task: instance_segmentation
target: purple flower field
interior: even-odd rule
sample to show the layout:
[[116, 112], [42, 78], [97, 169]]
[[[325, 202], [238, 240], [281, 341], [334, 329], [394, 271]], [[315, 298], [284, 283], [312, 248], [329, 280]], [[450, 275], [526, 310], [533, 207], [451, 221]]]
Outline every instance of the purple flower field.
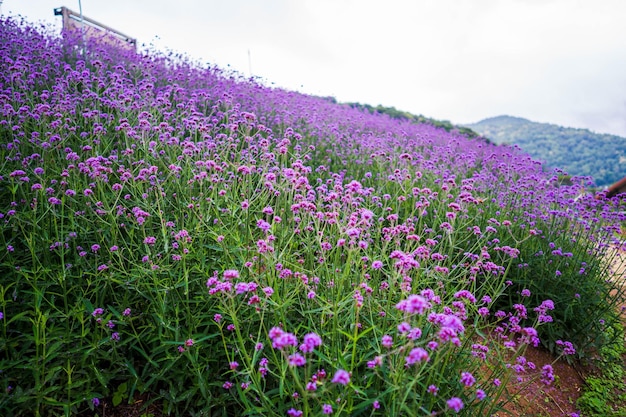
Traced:
[[93, 42], [84, 48], [75, 36], [51, 34], [47, 28], [13, 20], [0, 21], [0, 219], [3, 228], [0, 240], [0, 416], [102, 415], [102, 399], [118, 405], [146, 393], [167, 415], [368, 416], [492, 415], [511, 399], [503, 395], [506, 381], [539, 379], [548, 384], [555, 378], [549, 365], [540, 370], [524, 358], [525, 347], [541, 345], [574, 361], [611, 342], [624, 294], [610, 267], [625, 216], [619, 202], [580, 193], [591, 184], [590, 178], [574, 178], [571, 186], [513, 147], [498, 146], [428, 125], [371, 114], [322, 98], [277, 89], [172, 53], [153, 51], [140, 55]]

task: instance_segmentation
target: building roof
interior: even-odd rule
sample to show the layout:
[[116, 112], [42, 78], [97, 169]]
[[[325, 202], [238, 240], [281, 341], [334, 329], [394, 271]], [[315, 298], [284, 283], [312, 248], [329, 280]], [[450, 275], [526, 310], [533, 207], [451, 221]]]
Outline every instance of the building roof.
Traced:
[[618, 194], [625, 193], [626, 193], [626, 177], [625, 177], [608, 187], [605, 194], [606, 198], [610, 198]]

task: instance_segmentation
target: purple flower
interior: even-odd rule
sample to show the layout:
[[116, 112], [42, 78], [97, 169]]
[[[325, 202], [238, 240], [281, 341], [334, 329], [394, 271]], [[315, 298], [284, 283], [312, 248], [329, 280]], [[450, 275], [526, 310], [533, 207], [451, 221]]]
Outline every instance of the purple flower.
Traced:
[[12, 172], [8, 175], [12, 178], [26, 175], [26, 172], [22, 170], [16, 170]]
[[276, 349], [282, 349], [288, 346], [297, 346], [298, 342], [296, 337], [291, 333], [284, 332], [283, 330], [278, 327], [273, 327], [269, 332], [269, 336], [272, 341], [272, 347]]
[[236, 270], [225, 270], [223, 274], [225, 280], [230, 280], [239, 278], [239, 272]]
[[553, 321], [553, 320], [552, 316], [544, 314], [540, 314], [538, 317], [538, 322], [541, 323], [548, 323]]
[[303, 339], [303, 343], [300, 347], [300, 351], [307, 353], [312, 352], [314, 348], [319, 346], [322, 344], [322, 340], [320, 336], [315, 333], [307, 333]]
[[428, 352], [424, 349], [420, 347], [416, 347], [411, 350], [409, 354], [405, 358], [405, 362], [407, 367], [416, 363], [423, 362], [428, 362], [429, 358]]
[[548, 299], [549, 300], [544, 300], [539, 306], [534, 309], [534, 311], [538, 313], [538, 319], [539, 323], [552, 322], [552, 318], [550, 315], [546, 314], [548, 310], [554, 310], [555, 306], [553, 301]]
[[111, 339], [115, 341], [119, 341], [120, 340], [120, 336], [118, 332], [114, 332], [113, 334], [112, 332]]
[[471, 387], [476, 381], [476, 380], [471, 373], [467, 372], [462, 372], [460, 380], [461, 383], [467, 387]]
[[430, 303], [423, 297], [416, 294], [412, 294], [406, 299], [399, 302], [396, 306], [396, 308], [407, 313], [412, 314], [424, 314], [426, 310], [431, 307]]
[[410, 324], [407, 322], [401, 322], [397, 327], [399, 333], [403, 334], [408, 332], [411, 328]]
[[100, 401], [99, 398], [95, 397], [91, 399], [91, 403], [92, 403], [94, 407], [98, 407], [100, 405]]
[[454, 297], [457, 298], [466, 299], [472, 303], [474, 303], [476, 302], [476, 298], [474, 296], [470, 291], [466, 290], [461, 290], [454, 294]]
[[378, 365], [379, 367], [382, 363], [382, 356], [377, 356], [372, 360], [368, 361], [367, 364], [368, 368], [372, 369], [377, 367]]
[[271, 225], [267, 222], [265, 220], [259, 219], [257, 222], [257, 227], [261, 229], [262, 231], [266, 233], [270, 231]]
[[555, 345], [562, 347], [563, 351], [562, 350], [563, 355], [574, 355], [576, 352], [576, 350], [571, 342], [567, 341], [557, 340]]
[[480, 401], [481, 401], [486, 398], [486, 393], [481, 389], [477, 389], [476, 392], [476, 398]]
[[527, 311], [524, 305], [522, 304], [514, 304], [513, 307], [520, 318], [525, 319], [527, 318]]
[[333, 410], [332, 406], [329, 404], [323, 404], [322, 409], [323, 414], [330, 415], [328, 414], [332, 414]]
[[383, 335], [381, 339], [381, 342], [382, 346], [389, 349], [390, 348], [393, 346], [393, 338], [389, 335]]
[[408, 340], [415, 340], [420, 338], [422, 334], [422, 330], [420, 328], [416, 327], [410, 329], [406, 336]]
[[235, 290], [237, 295], [242, 294], [246, 292], [248, 292], [248, 283], [243, 282], [239, 282], [235, 284]]
[[350, 375], [347, 371], [340, 369], [338, 370], [337, 370], [331, 382], [334, 383], [343, 385], [347, 385], [350, 381]]
[[463, 402], [460, 398], [456, 397], [453, 397], [446, 401], [447, 406], [453, 411], [456, 413], [460, 412], [460, 411], [464, 406]]
[[298, 367], [303, 366], [306, 364], [306, 360], [303, 356], [298, 353], [294, 353], [288, 357], [288, 363], [290, 366], [294, 366]]
[[553, 371], [553, 369], [551, 365], [547, 364], [542, 367], [541, 376], [540, 380], [544, 383], [544, 384], [549, 385], [554, 381], [555, 377]]
[[287, 415], [291, 417], [301, 417], [303, 414], [303, 412], [294, 408], [292, 408], [287, 411]]

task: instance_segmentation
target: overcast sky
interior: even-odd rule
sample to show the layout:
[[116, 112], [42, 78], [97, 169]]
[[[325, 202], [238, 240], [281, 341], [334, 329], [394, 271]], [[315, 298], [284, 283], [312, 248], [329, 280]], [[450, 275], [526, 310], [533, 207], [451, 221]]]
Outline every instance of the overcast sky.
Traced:
[[[82, 0], [83, 14], [138, 39], [138, 43], [181, 52], [201, 61], [261, 78], [267, 84], [316, 95], [333, 96], [339, 101], [383, 105], [459, 124], [476, 122], [484, 118], [505, 114], [551, 123], [626, 136], [626, 0], [218, 0]], [[79, 0], [0, 0], [3, 15], [21, 14], [34, 23], [43, 20], [60, 25], [61, 18], [53, 16], [53, 9], [62, 5], [79, 12]]]

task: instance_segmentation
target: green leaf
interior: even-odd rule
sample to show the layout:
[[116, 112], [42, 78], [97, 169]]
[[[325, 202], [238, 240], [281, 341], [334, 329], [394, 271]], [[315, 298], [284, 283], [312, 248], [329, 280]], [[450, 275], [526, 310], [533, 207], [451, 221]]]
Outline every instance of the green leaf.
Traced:
[[54, 354], [65, 344], [63, 342], [57, 341], [47, 347], [46, 352], [44, 363], [47, 363], [57, 358]]
[[112, 400], [113, 406], [117, 406], [120, 405], [123, 399], [122, 395], [118, 392], [117, 392], [113, 395]]
[[127, 398], [128, 396], [128, 385], [126, 381], [118, 386], [114, 394], [114, 395], [118, 395], [122, 397], [123, 398]]
[[119, 320], [122, 318], [122, 314], [114, 307], [110, 305], [107, 305], [108, 310], [112, 312], [115, 317]]
[[86, 299], [83, 299], [83, 303], [85, 307], [85, 311], [90, 314], [94, 311], [95, 308], [94, 307], [90, 300]]

